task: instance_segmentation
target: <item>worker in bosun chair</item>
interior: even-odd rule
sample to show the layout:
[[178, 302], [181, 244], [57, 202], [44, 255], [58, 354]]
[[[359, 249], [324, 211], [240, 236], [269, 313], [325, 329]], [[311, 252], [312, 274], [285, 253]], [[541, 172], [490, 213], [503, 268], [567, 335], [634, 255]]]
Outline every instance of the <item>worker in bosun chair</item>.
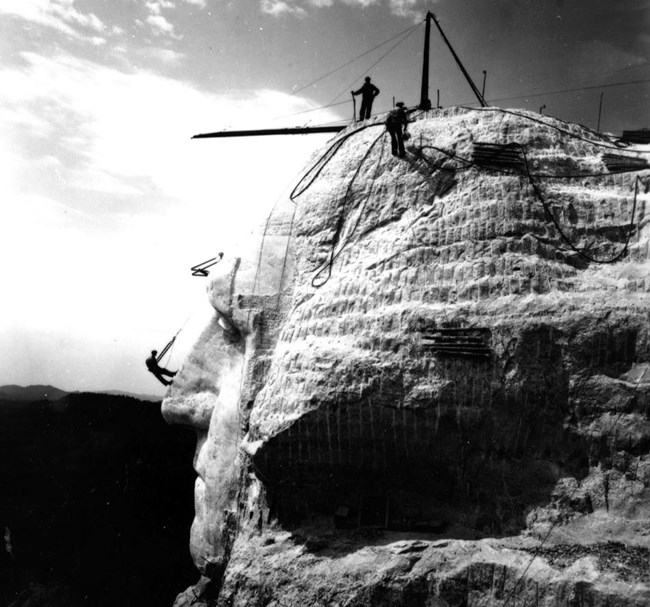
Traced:
[[365, 81], [361, 88], [356, 91], [351, 91], [352, 95], [362, 94], [362, 101], [360, 111], [360, 120], [362, 120], [370, 118], [373, 101], [380, 91], [376, 86], [371, 83], [371, 77], [365, 77]]
[[157, 359], [157, 350], [151, 350], [151, 356], [146, 359], [146, 364], [147, 368], [163, 385], [167, 386], [171, 384], [171, 381], [166, 380], [164, 376], [173, 377], [176, 375], [176, 372], [172, 372], [166, 369], [159, 366]]
[[408, 137], [406, 129], [408, 123], [404, 103], [398, 100], [395, 108], [389, 112], [386, 122], [386, 127], [391, 139], [391, 148], [392, 154], [401, 157], [405, 156], [404, 140], [406, 135]]

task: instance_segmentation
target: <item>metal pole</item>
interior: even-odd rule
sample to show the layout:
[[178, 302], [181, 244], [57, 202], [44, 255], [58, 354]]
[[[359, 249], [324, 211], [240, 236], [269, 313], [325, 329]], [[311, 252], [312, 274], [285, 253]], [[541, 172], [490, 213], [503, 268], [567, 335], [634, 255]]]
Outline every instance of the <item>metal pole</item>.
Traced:
[[440, 108], [440, 89], [437, 89], [437, 108]]
[[600, 132], [601, 115], [602, 111], [602, 105], [604, 92], [601, 92], [600, 97], [599, 107], [598, 118], [597, 127], [597, 131]]
[[481, 94], [484, 97], [486, 81], [486, 70], [483, 70], [483, 82]]
[[545, 104], [540, 107], [539, 112], [541, 114], [543, 114], [543, 110], [546, 108], [546, 104]]
[[431, 13], [429, 13], [433, 19], [444, 40], [462, 72], [482, 107], [488, 107], [488, 106], [483, 97], [457, 55], [454, 50], [451, 44], [445, 35], [436, 17]]
[[430, 24], [433, 14], [428, 10], [425, 20], [425, 36], [423, 58], [423, 63], [421, 89], [420, 109], [425, 110], [430, 109], [431, 105], [428, 97], [429, 79], [429, 65], [430, 29]]

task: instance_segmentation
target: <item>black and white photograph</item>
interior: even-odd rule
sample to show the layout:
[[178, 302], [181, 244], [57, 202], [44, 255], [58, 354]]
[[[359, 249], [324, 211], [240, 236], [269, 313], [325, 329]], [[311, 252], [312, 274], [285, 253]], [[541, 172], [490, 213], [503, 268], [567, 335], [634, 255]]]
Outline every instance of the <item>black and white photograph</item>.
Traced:
[[650, 607], [650, 0], [0, 0], [0, 285], [0, 607]]

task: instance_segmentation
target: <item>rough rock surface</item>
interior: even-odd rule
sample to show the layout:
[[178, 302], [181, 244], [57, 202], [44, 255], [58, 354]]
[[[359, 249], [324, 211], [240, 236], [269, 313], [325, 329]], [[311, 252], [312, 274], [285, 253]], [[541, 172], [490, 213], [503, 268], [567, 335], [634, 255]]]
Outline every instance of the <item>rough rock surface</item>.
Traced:
[[412, 114], [406, 159], [393, 158], [380, 117], [344, 132], [313, 162], [291, 201], [271, 215], [258, 248], [240, 252], [209, 287], [216, 315], [174, 382], [162, 406], [167, 421], [193, 426], [197, 432], [195, 517], [189, 546], [202, 580], [177, 598], [177, 605], [406, 605], [434, 607], [470, 605], [650, 605], [650, 344], [648, 336], [650, 298], [647, 152], [621, 147], [589, 129], [530, 113], [455, 108]]

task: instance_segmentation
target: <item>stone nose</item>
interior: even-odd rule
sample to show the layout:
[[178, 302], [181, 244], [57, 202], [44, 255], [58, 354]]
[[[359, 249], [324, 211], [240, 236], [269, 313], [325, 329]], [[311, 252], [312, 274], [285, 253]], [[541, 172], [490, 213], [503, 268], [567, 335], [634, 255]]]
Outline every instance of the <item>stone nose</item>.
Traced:
[[233, 368], [239, 368], [242, 357], [242, 339], [234, 339], [228, 335], [222, 324], [220, 314], [216, 313], [197, 341], [174, 380], [162, 404], [162, 413], [165, 420], [171, 424], [184, 426], [205, 432], [209, 429], [212, 413], [220, 397], [224, 385], [230, 382]]

